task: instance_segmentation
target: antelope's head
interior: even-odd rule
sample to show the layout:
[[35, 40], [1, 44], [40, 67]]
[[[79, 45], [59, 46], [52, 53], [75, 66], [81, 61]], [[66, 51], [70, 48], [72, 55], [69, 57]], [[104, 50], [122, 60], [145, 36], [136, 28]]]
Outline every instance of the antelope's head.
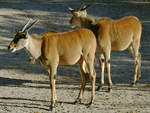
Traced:
[[9, 50], [12, 52], [16, 52], [14, 51], [19, 50], [23, 48], [24, 48], [25, 44], [29, 43], [28, 42], [27, 40], [28, 36], [28, 32], [31, 28], [37, 21], [38, 20], [34, 21], [31, 25], [30, 23], [30, 19], [21, 30], [16, 30], [16, 34], [14, 38], [11, 42], [8, 47], [8, 51]]
[[80, 26], [81, 25], [80, 21], [81, 23], [81, 18], [87, 17], [87, 13], [86, 9], [92, 5], [93, 5], [94, 0], [93, 1], [91, 4], [85, 5], [81, 4], [80, 8], [76, 9], [76, 10], [72, 8], [69, 7], [68, 10], [71, 12], [72, 16], [69, 22], [72, 27], [76, 26]]

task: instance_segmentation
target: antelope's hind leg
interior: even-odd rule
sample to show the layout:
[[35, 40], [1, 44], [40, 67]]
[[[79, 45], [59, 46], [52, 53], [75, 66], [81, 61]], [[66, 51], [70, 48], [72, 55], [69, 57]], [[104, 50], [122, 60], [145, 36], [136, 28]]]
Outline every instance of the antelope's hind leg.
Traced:
[[87, 68], [88, 71], [89, 75], [89, 76], [91, 80], [92, 91], [91, 94], [91, 100], [89, 104], [89, 106], [93, 105], [95, 98], [95, 85], [96, 77], [96, 73], [94, 67], [94, 58], [95, 58], [92, 53], [88, 53], [90, 54], [86, 56], [88, 57], [86, 58], [85, 59], [87, 66], [86, 64]]
[[108, 91], [109, 93], [112, 89], [112, 83], [110, 71], [110, 56], [111, 50], [107, 49], [106, 49], [104, 53], [105, 61], [105, 65], [108, 78]]
[[141, 77], [141, 53], [139, 51], [138, 56], [138, 60], [139, 62], [137, 75], [137, 81], [139, 81]]
[[83, 65], [84, 67], [84, 64], [82, 64], [86, 62], [82, 59], [84, 58], [81, 58], [78, 63], [79, 68], [82, 80], [82, 82], [79, 94], [77, 98], [74, 103], [75, 104], [77, 103], [81, 103], [81, 99], [82, 99], [85, 88], [86, 84], [88, 80], [89, 75], [86, 73], [85, 74], [83, 67], [84, 69]]
[[135, 86], [138, 80], [140, 79], [141, 75], [141, 55], [139, 51], [139, 48], [134, 46], [132, 46], [128, 48], [130, 52], [134, 58], [134, 73], [132, 85]]

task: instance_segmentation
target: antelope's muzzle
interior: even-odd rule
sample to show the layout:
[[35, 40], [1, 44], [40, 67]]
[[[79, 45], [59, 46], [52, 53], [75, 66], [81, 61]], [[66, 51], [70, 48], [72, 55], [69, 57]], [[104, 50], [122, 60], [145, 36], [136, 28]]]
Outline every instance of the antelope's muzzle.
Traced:
[[15, 50], [15, 48], [13, 46], [12, 48], [10, 44], [8, 47], [8, 49], [10, 52], [14, 52]]
[[10, 44], [8, 47], [8, 50], [10, 50]]

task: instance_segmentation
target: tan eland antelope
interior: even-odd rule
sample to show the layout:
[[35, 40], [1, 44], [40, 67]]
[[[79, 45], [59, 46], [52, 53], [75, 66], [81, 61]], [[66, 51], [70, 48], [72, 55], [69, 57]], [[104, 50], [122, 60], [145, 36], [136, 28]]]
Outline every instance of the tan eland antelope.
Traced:
[[[34, 64], [36, 59], [35, 59], [29, 51], [24, 47], [24, 51], [25, 50], [29, 57], [29, 62], [30, 64]], [[52, 30], [48, 30], [50, 31], [47, 31], [41, 34], [46, 34], [51, 35], [49, 34], [59, 33], [57, 32]]]
[[[29, 51], [24, 47], [24, 49], [28, 55], [29, 57], [29, 62], [30, 64], [34, 64], [36, 59], [35, 59]], [[49, 34], [59, 33], [57, 32], [52, 30], [48, 30], [50, 31], [47, 31], [41, 34], [46, 34], [51, 35]], [[25, 27], [26, 28], [29, 24], [31, 20], [29, 20], [27, 24], [25, 24], [27, 25], [23, 27], [22, 30], [23, 32]], [[19, 30], [16, 30], [16, 32], [19, 32]]]
[[91, 79], [92, 88], [91, 99], [89, 105], [92, 105], [94, 101], [95, 97], [95, 83], [96, 73], [94, 69], [94, 62], [96, 47], [96, 40], [95, 36], [92, 31], [83, 28], [75, 30], [68, 32], [58, 33], [54, 33], [52, 36], [51, 32], [46, 32], [40, 35], [36, 34], [34, 34], [30, 35], [28, 32], [31, 27], [37, 22], [35, 21], [29, 25], [26, 24], [22, 31], [17, 31], [17, 33], [14, 39], [13, 39], [8, 47], [8, 49], [12, 52], [14, 52], [23, 48], [26, 48], [35, 59], [39, 59], [41, 63], [48, 72], [50, 81], [51, 93], [51, 111], [55, 105], [56, 101], [55, 82], [55, 78], [56, 72], [58, 65], [72, 65], [76, 63], [78, 63], [82, 80], [82, 83], [79, 94], [75, 102], [76, 103], [81, 101], [84, 91], [86, 83], [89, 76]]
[[97, 39], [97, 43], [98, 49], [97, 47], [97, 52], [100, 56], [99, 65], [100, 63], [100, 74], [101, 78], [100, 83], [97, 89], [98, 90], [101, 88], [104, 83], [104, 68], [106, 65], [106, 69], [108, 77], [108, 90], [110, 90], [112, 86], [112, 82], [110, 72], [110, 57], [111, 51], [123, 51], [127, 49], [128, 49], [134, 58], [135, 61], [134, 62], [135, 67], [134, 70], [133, 85], [140, 79], [141, 75], [141, 69], [140, 71], [141, 63], [141, 55], [139, 51], [141, 35], [142, 31], [142, 27], [141, 23], [138, 19], [138, 18], [133, 16], [129, 16], [122, 18], [118, 20], [114, 20], [106, 18], [98, 19], [100, 20], [95, 21], [95, 19], [91, 17], [87, 14], [86, 9], [91, 5], [86, 5], [88, 6], [81, 7], [76, 10], [69, 8], [69, 10], [72, 14], [72, 17], [69, 22], [71, 26], [79, 26], [82, 28], [86, 28], [91, 29], [94, 33]]

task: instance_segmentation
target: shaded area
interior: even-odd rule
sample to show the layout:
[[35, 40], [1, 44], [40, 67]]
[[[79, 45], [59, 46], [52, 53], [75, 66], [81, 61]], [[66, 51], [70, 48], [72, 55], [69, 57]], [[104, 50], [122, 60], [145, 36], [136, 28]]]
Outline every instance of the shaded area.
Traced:
[[[7, 46], [15, 35], [15, 29], [20, 29], [27, 21], [29, 17], [36, 19], [36, 18], [40, 19], [40, 22], [36, 24], [30, 32], [31, 33], [41, 33], [49, 29], [59, 31], [66, 31], [71, 30], [68, 22], [71, 16], [71, 15], [67, 9], [67, 7], [71, 7], [75, 8], [80, 6], [79, 0], [65, 0], [67, 1], [61, 0], [37, 0], [36, 2], [33, 0], [7, 0], [3, 1], [0, 1], [0, 10], [1, 8], [0, 17], [0, 33], [1, 37], [0, 42], [0, 86], [8, 88], [19, 88], [38, 89], [40, 92], [42, 88], [50, 91], [49, 82], [48, 78], [47, 73], [38, 61], [33, 65], [28, 64], [28, 57], [24, 50], [22, 50], [12, 54], [7, 50]], [[122, 17], [131, 15], [136, 16], [141, 20], [143, 28], [140, 51], [142, 55], [142, 68], [141, 66], [142, 76], [140, 82], [136, 87], [131, 87], [130, 84], [133, 80], [134, 62], [133, 58], [128, 51], [120, 52], [112, 52], [111, 57], [111, 72], [113, 83], [113, 90], [117, 92], [118, 91], [131, 91], [135, 92], [139, 91], [144, 93], [141, 94], [149, 93], [150, 89], [150, 75], [149, 77], [150, 69], [150, 37], [149, 39], [150, 33], [149, 31], [150, 27], [150, 4], [148, 0], [100, 0], [96, 0], [95, 5], [91, 7], [87, 10], [88, 14], [89, 14], [98, 19], [100, 17], [109, 17], [113, 19], [118, 19]], [[66, 92], [69, 91], [74, 94], [74, 91], [79, 91], [81, 80], [79, 70], [77, 64], [72, 66], [59, 66], [57, 75], [56, 80], [56, 87], [57, 91], [62, 91], [67, 90], [64, 95], [69, 97]], [[3, 111], [7, 111], [7, 107], [34, 109], [38, 109], [46, 111], [50, 110], [49, 109], [49, 101], [45, 99], [34, 99], [22, 97], [13, 97], [2, 95], [0, 97], [0, 106], [3, 106], [5, 110]], [[37, 75], [45, 76], [46, 79], [41, 78], [41, 80], [21, 79], [17, 76], [16, 79], [13, 75], [14, 73], [18, 73], [18, 75], [22, 76], [25, 74], [33, 75], [31, 76], [37, 78]], [[105, 72], [105, 85], [103, 90], [99, 92], [96, 92], [100, 101], [105, 97], [107, 99], [107, 75]], [[98, 85], [99, 79], [99, 71], [98, 56], [95, 63], [95, 67], [97, 74], [97, 78], [96, 85]], [[87, 93], [91, 91], [90, 80], [86, 89]], [[62, 103], [71, 104], [71, 102], [62, 100], [63, 101], [58, 101], [59, 105]], [[129, 105], [125, 104], [119, 106], [126, 108]], [[4, 70], [8, 70], [7, 77], [5, 77], [6, 74]], [[96, 104], [98, 108], [103, 105]], [[86, 3], [90, 3], [91, 0], [87, 0]], [[135, 96], [141, 96], [139, 93]], [[104, 96], [104, 92], [106, 95], [106, 97]], [[19, 102], [13, 102], [17, 100]], [[102, 108], [105, 109], [105, 106]], [[21, 102], [26, 101], [28, 102]], [[108, 109], [111, 110], [111, 108]]]
[[[20, 98], [15, 98], [5, 97], [7, 98], [4, 97], [0, 98], [0, 106], [3, 106], [4, 108], [3, 107], [4, 111], [8, 111], [11, 112], [10, 109], [9, 111], [7, 107], [12, 107], [19, 108], [17, 107], [22, 108], [33, 108], [31, 109], [35, 108], [33, 109], [37, 108], [36, 109], [49, 111], [49, 106], [47, 105], [41, 106], [43, 105], [36, 103], [38, 104], [32, 103], [35, 102], [47, 102], [49, 101], [37, 100], [30, 99]], [[1, 100], [7, 100], [10, 102], [1, 102]], [[21, 101], [30, 101], [27, 103], [21, 103]], [[12, 102], [14, 101], [19, 101], [17, 102]]]
[[[6, 25], [0, 26], [1, 32], [0, 30], [1, 36], [11, 38], [15, 35], [15, 28], [21, 28], [25, 23], [27, 19], [26, 17], [30, 17], [37, 18], [41, 19], [41, 22], [36, 25], [30, 32], [32, 33], [35, 32], [40, 33], [46, 30], [46, 29], [50, 29], [58, 31], [65, 31], [70, 29], [69, 24], [68, 26], [68, 21], [70, 17], [69, 11], [67, 9], [68, 6], [72, 7], [78, 7], [80, 4], [80, 2], [75, 2], [69, 1], [69, 0], [65, 2], [61, 1], [43, 1], [39, 0], [38, 2], [32, 2], [29, 5], [29, 1], [19, 1], [21, 0], [12, 1], [6, 0], [8, 1], [1, 1], [0, 9], [1, 8], [6, 8], [19, 11], [15, 15], [15, 13], [9, 16], [5, 14], [1, 14], [1, 17], [4, 18], [7, 23]], [[143, 32], [141, 42], [141, 48], [140, 50], [142, 54], [142, 77], [141, 82], [149, 81], [148, 72], [149, 74], [149, 62], [150, 58], [148, 57], [149, 55], [149, 29], [149, 15], [149, 10], [150, 10], [148, 2], [137, 3], [136, 1], [129, 1], [125, 0], [121, 1], [113, 1], [99, 0], [101, 1], [96, 1], [95, 5], [88, 9], [88, 13], [94, 16], [97, 18], [105, 16], [110, 17], [114, 19], [118, 19], [125, 16], [132, 15], [139, 17], [143, 24]], [[133, 71], [134, 65], [132, 56], [126, 51], [124, 52], [112, 52], [111, 70], [112, 77], [114, 82], [127, 82], [132, 81], [133, 75]], [[32, 73], [39, 74], [43, 73], [46, 74], [46, 72], [38, 63], [35, 65], [29, 65], [27, 61], [28, 61], [28, 57], [27, 56], [24, 52], [23, 50], [18, 52], [14, 54], [8, 53], [7, 49], [2, 49], [1, 48], [0, 53], [4, 53], [0, 55], [0, 59], [8, 62], [5, 62], [5, 66], [2, 64], [0, 64], [0, 69], [18, 70], [22, 70], [27, 73]], [[67, 67], [68, 70], [64, 71], [60, 71], [67, 69], [61, 66], [59, 70], [58, 69], [58, 74], [62, 75], [60, 76], [65, 76], [71, 74], [75, 81], [75, 79], [80, 77], [79, 72], [77, 66], [72, 66], [74, 67]], [[99, 80], [99, 66], [97, 61], [95, 65], [96, 69], [98, 78]], [[5, 48], [7, 48], [7, 45], [9, 41], [0, 42], [1, 47], [2, 46], [6, 46]], [[129, 61], [122, 61], [125, 59], [132, 59]], [[96, 10], [100, 11], [97, 13], [95, 13], [95, 9]], [[24, 56], [25, 60], [21, 60]], [[131, 73], [130, 76], [126, 74]], [[38, 12], [40, 12], [41, 10], [41, 14], [37, 13]], [[107, 77], [105, 73], [106, 79], [107, 81]], [[39, 3], [41, 3], [40, 7]], [[89, 3], [90, 1], [86, 2]], [[73, 77], [76, 76], [77, 74], [77, 77]], [[50, 5], [51, 7], [48, 6]], [[15, 63], [18, 62], [20, 63]], [[77, 81], [79, 80], [78, 78]]]

